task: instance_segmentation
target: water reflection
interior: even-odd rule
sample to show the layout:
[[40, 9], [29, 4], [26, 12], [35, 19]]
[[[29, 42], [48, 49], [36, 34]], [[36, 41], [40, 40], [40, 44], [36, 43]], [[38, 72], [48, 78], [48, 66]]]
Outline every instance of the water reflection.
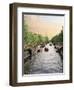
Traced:
[[63, 61], [59, 54], [59, 53], [56, 52], [56, 49], [53, 44], [48, 44], [50, 43], [47, 44], [43, 47], [41, 48], [39, 45], [34, 52], [36, 53], [34, 54], [29, 62], [29, 69], [28, 73], [31, 74], [35, 74], [48, 73], [62, 73], [63, 71]]

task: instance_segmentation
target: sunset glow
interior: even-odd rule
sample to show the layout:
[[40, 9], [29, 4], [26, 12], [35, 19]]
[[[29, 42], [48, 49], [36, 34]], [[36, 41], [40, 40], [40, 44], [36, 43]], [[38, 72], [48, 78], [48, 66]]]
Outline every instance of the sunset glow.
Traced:
[[60, 33], [62, 29], [62, 26], [64, 26], [64, 16], [57, 16], [45, 15], [47, 16], [43, 15], [24, 15], [24, 22], [26, 22], [28, 26], [28, 31], [31, 32], [38, 34], [41, 34], [43, 36], [48, 36], [50, 40], [53, 36], [54, 36]]

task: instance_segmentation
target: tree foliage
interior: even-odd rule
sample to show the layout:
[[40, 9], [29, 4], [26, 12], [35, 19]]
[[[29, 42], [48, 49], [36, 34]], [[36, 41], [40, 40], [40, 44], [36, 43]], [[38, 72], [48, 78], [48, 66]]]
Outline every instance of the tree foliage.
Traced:
[[33, 47], [43, 43], [45, 43], [49, 41], [48, 37], [46, 35], [45, 37], [39, 34], [33, 33], [28, 31], [28, 27], [27, 24], [25, 24], [24, 29], [24, 43], [25, 47]]
[[63, 30], [61, 30], [61, 32], [57, 35], [52, 38], [51, 41], [56, 43], [59, 42], [59, 43], [63, 42]]

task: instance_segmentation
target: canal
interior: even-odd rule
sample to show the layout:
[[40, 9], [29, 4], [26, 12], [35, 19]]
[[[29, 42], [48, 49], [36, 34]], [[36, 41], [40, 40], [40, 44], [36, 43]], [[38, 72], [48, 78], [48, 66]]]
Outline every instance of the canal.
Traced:
[[[40, 51], [41, 52], [37, 52], [37, 51], [39, 48], [38, 46], [37, 48], [34, 55], [32, 55], [32, 57], [30, 61], [29, 62], [29, 74], [41, 74], [45, 73], [43, 74], [48, 73], [62, 73], [63, 71], [63, 61], [60, 56], [59, 53], [56, 52], [56, 47], [55, 49], [53, 43], [52, 45], [46, 44], [45, 47], [41, 48]], [[45, 49], [46, 48], [49, 50], [45, 51]]]

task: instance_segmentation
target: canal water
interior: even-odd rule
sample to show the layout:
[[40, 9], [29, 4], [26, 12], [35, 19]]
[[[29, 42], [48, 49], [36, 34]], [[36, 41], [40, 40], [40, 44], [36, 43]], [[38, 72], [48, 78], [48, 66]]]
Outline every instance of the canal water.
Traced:
[[[46, 46], [42, 48], [41, 47], [41, 52], [38, 52], [38, 54], [35, 50], [35, 54], [32, 56], [30, 64], [30, 74], [38, 74], [45, 73], [43, 74], [48, 73], [62, 73], [63, 71], [63, 62], [59, 54], [58, 52], [57, 54], [55, 47], [54, 49], [54, 45], [50, 46], [48, 43], [47, 45], [44, 45]], [[48, 48], [48, 51], [44, 52], [46, 51], [44, 51], [45, 47]], [[37, 49], [39, 48], [38, 46]]]

